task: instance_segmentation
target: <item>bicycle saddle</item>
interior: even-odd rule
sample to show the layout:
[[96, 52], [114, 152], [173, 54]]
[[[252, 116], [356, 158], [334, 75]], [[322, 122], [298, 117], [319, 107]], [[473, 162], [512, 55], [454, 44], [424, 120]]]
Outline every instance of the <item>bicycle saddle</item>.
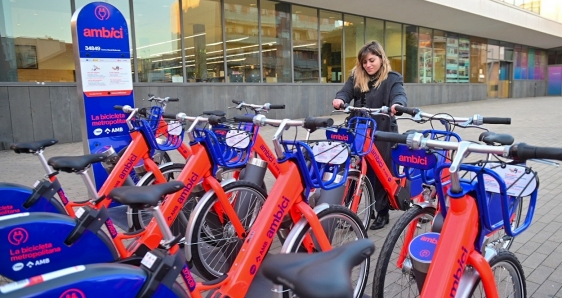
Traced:
[[184, 188], [184, 183], [180, 181], [172, 181], [166, 183], [140, 187], [136, 186], [126, 186], [113, 189], [109, 194], [112, 199], [122, 204], [142, 208], [142, 206], [157, 206], [164, 195], [174, 193]]
[[353, 297], [353, 289], [351, 281], [351, 271], [353, 267], [359, 264], [373, 253], [375, 249], [374, 243], [368, 239], [360, 239], [325, 252], [311, 254], [305, 253], [298, 253], [269, 255], [262, 263], [261, 268], [265, 276], [275, 283], [284, 285], [292, 289], [294, 293], [301, 297]]
[[509, 145], [513, 144], [514, 140], [513, 136], [512, 136], [508, 134], [499, 134], [492, 132], [487, 131], [489, 132], [483, 132], [479, 137], [479, 141], [481, 141], [488, 145]]
[[215, 110], [211, 111], [204, 111], [203, 114], [206, 115], [214, 115], [220, 117], [227, 115], [226, 114], [226, 112], [218, 110]]
[[43, 140], [32, 142], [27, 142], [15, 143], [10, 146], [10, 149], [14, 150], [15, 153], [35, 153], [35, 152], [58, 143], [58, 140], [54, 139], [45, 139], [47, 140]]
[[65, 172], [69, 173], [78, 172], [85, 170], [88, 166], [94, 163], [103, 161], [108, 157], [103, 154], [88, 154], [90, 155], [72, 156], [61, 156], [53, 157], [48, 160], [48, 164], [56, 170]]

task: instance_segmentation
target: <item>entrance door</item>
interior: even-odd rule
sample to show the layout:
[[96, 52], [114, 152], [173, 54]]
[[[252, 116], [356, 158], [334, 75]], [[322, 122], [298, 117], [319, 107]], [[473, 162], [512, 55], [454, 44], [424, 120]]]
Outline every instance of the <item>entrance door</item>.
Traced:
[[499, 65], [499, 69], [498, 98], [508, 98], [512, 97], [512, 83], [513, 71], [512, 62], [500, 61]]
[[562, 95], [562, 65], [554, 65], [552, 66], [548, 66], [548, 95], [554, 95], [558, 96]]

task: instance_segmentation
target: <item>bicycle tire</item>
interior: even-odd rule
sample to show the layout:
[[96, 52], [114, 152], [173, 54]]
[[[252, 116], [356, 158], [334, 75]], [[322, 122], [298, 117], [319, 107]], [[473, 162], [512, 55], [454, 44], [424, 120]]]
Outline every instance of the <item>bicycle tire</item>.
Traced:
[[[397, 277], [399, 281], [403, 277], [407, 279], [403, 284], [404, 286], [411, 286], [416, 293], [418, 290], [413, 275], [409, 272], [402, 272], [402, 269], [395, 265], [398, 255], [405, 243], [397, 244], [398, 240], [403, 236], [406, 229], [412, 224], [418, 225], [422, 216], [427, 219], [426, 216], [435, 216], [436, 209], [433, 207], [422, 207], [418, 205], [412, 205], [399, 219], [394, 225], [390, 231], [383, 245], [378, 258], [373, 280], [372, 291], [373, 297], [384, 297], [384, 293], [396, 294], [395, 287], [391, 287], [390, 282]], [[431, 220], [421, 223], [430, 229], [421, 233], [429, 232], [431, 228]], [[392, 272], [388, 273], [389, 265], [392, 265]], [[400, 289], [401, 293], [405, 289]], [[407, 292], [411, 294], [411, 289]], [[412, 238], [418, 235], [416, 233]], [[394, 259], [391, 264], [391, 258]], [[384, 284], [389, 281], [389, 284]], [[397, 285], [399, 287], [402, 283]]]
[[[195, 188], [190, 195], [190, 196], [183, 206], [181, 211], [170, 227], [173, 235], [184, 235], [185, 231], [187, 227], [190, 214], [200, 197], [205, 193], [204, 190]], [[134, 208], [128, 207], [128, 211], [130, 215], [129, 220], [130, 218], [129, 226], [134, 230], [140, 230], [144, 228], [152, 218], [152, 213]], [[161, 167], [160, 170], [164, 175], [168, 181], [177, 177], [174, 173], [180, 173], [183, 169], [185, 165], [183, 164], [174, 163]], [[153, 173], [148, 173], [148, 178], [139, 186], [145, 186], [154, 184], [156, 178]], [[179, 244], [183, 244], [182, 240]]]
[[[508, 297], [523, 298], [527, 297], [526, 283], [524, 271], [521, 264], [514, 253], [504, 249], [500, 249], [497, 255], [492, 258], [488, 263], [494, 272], [494, 276], [496, 283], [496, 287], [500, 292], [500, 289], [506, 289], [506, 287], [497, 284], [498, 280], [495, 269], [497, 269], [501, 264], [503, 267], [500, 273], [509, 272], [510, 276], [506, 278], [513, 282], [514, 296], [510, 293], [506, 295], [499, 293], [499, 297]], [[484, 297], [483, 287], [480, 286], [480, 279], [478, 279], [471, 291], [470, 297]], [[474, 295], [478, 289], [481, 294]]]
[[[237, 237], [235, 232], [225, 214], [222, 222], [212, 208], [217, 202], [220, 206], [217, 195], [213, 194], [201, 207], [202, 212], [197, 216], [189, 220], [193, 223], [192, 229], [193, 231], [192, 242], [185, 246], [191, 251], [193, 265], [197, 268], [199, 275], [207, 280], [215, 279], [228, 272], [244, 240]], [[249, 231], [264, 204], [267, 197], [266, 193], [260, 186], [248, 181], [238, 180], [223, 187], [224, 191], [230, 199], [235, 196], [234, 192], [239, 191], [249, 192], [250, 196], [253, 192], [255, 203], [247, 210], [252, 210], [240, 220], [246, 231]], [[242, 202], [239, 200], [245, 198], [246, 193], [242, 193], [243, 197], [237, 197], [237, 202]], [[224, 252], [228, 252], [228, 255], [222, 254]], [[251, 218], [247, 219], [250, 214]], [[209, 259], [205, 258], [210, 255]]]
[[[362, 222], [364, 227], [367, 229], [369, 226], [371, 219], [374, 218], [374, 206], [375, 202], [374, 191], [373, 187], [369, 179], [365, 175], [361, 182], [361, 193], [358, 198], [360, 201], [358, 205], [358, 209], [356, 213]], [[347, 188], [348, 192], [344, 196], [344, 206], [351, 209], [353, 204], [353, 200], [356, 199], [352, 194], [354, 193], [356, 187], [359, 180], [360, 173], [355, 171], [348, 173], [347, 183], [346, 181], [346, 186], [349, 185]]]
[[[363, 226], [362, 222], [358, 216], [346, 207], [335, 205], [330, 205], [328, 208], [321, 211], [317, 214], [318, 220], [321, 222], [328, 220], [335, 220], [331, 217], [339, 216], [346, 219], [348, 221], [347, 225], [342, 227], [338, 225], [335, 229], [342, 231], [353, 231], [354, 233], [353, 242], [357, 239], [369, 239], [366, 230]], [[362, 297], [368, 280], [370, 263], [370, 258], [368, 258], [359, 266], [358, 273], [358, 280], [354, 292], [354, 297]], [[303, 228], [298, 231], [293, 231], [290, 233], [298, 233], [295, 237], [292, 245], [289, 249], [290, 252], [295, 252], [304, 251], [301, 245], [306, 235], [313, 230], [308, 222]], [[289, 289], [283, 288], [283, 297], [294, 297], [294, 294]], [[333, 240], [337, 233], [335, 233], [331, 240]], [[357, 267], [354, 268], [354, 272], [357, 268]]]

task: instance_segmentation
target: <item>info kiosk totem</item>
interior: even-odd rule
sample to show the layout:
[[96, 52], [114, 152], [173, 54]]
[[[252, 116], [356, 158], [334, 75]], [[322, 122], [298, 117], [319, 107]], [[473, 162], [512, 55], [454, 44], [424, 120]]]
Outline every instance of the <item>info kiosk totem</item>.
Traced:
[[[125, 121], [127, 116], [121, 111], [114, 110], [114, 105], [125, 105], [134, 106], [131, 64], [131, 57], [128, 26], [122, 13], [112, 5], [102, 2], [92, 2], [76, 10], [72, 17], [71, 22], [79, 104], [82, 122], [81, 127], [84, 150], [85, 154], [100, 153], [107, 150], [111, 147], [117, 152], [126, 146], [130, 141], [129, 131]], [[93, 165], [95, 183], [98, 191], [103, 184], [107, 177], [107, 172], [100, 163]]]

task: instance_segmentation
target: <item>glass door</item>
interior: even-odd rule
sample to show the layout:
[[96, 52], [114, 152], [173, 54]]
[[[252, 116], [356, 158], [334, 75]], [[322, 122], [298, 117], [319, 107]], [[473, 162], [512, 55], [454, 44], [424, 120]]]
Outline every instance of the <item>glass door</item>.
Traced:
[[513, 67], [513, 62], [499, 61], [499, 70], [498, 77], [499, 75], [498, 92], [498, 98], [508, 98], [512, 97], [511, 95], [512, 91], [512, 87]]

